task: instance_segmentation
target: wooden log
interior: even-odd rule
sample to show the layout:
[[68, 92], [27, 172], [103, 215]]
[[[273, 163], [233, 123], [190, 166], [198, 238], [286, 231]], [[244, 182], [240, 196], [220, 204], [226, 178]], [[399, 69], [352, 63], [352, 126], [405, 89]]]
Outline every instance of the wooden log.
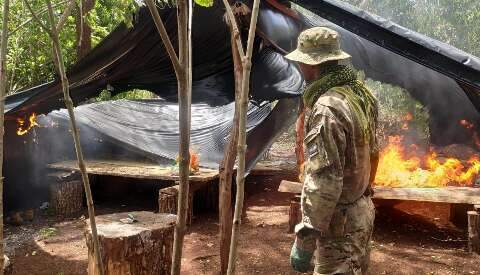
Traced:
[[58, 215], [66, 216], [70, 216], [78, 213], [82, 210], [83, 206], [83, 185], [82, 181], [78, 180], [71, 180], [73, 181], [59, 182], [55, 182], [50, 184], [50, 206], [54, 211]]
[[300, 196], [296, 195], [295, 197], [290, 200], [289, 217], [289, 228], [288, 233], [293, 233], [297, 224], [300, 223], [302, 217], [301, 208], [301, 202], [300, 204], [301, 199]]
[[414, 200], [413, 201], [439, 202], [444, 203], [471, 204], [480, 204], [480, 188], [464, 187], [455, 187], [433, 188], [392, 188], [390, 187], [374, 186], [374, 198], [383, 199]]
[[279, 192], [286, 193], [301, 194], [302, 192], [303, 185], [302, 183], [284, 180], [282, 180], [279, 186], [278, 191]]
[[[157, 214], [150, 212], [142, 212], [118, 213], [96, 216], [98, 235], [101, 249], [100, 251], [104, 266], [105, 275], [115, 275], [136, 274], [140, 275], [161, 274], [170, 274], [174, 229], [176, 221], [176, 216], [171, 214]], [[93, 249], [93, 243], [90, 225], [87, 224], [85, 233], [88, 250], [88, 275], [96, 275], [100, 274], [97, 267]], [[138, 221], [130, 224], [120, 221], [128, 218], [129, 213]]]
[[469, 211], [467, 212], [468, 218], [468, 243], [469, 251], [475, 253], [480, 254], [480, 213], [476, 211]]
[[[159, 190], [159, 197], [158, 201], [159, 209], [159, 213], [164, 213], [175, 214], [177, 213], [179, 186], [175, 185], [170, 187], [164, 188]], [[187, 208], [187, 217], [186, 219], [187, 225], [191, 225], [193, 216], [193, 192], [189, 192]]]

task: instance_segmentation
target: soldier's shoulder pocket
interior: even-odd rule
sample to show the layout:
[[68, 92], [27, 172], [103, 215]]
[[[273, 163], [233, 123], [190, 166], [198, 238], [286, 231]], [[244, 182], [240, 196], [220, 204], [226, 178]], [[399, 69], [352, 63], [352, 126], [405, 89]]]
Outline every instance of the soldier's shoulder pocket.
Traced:
[[313, 173], [317, 172], [326, 167], [331, 165], [331, 162], [329, 161], [327, 152], [325, 146], [321, 137], [321, 126], [310, 131], [307, 135], [304, 140], [306, 151], [306, 157], [307, 161], [305, 165], [306, 172]]

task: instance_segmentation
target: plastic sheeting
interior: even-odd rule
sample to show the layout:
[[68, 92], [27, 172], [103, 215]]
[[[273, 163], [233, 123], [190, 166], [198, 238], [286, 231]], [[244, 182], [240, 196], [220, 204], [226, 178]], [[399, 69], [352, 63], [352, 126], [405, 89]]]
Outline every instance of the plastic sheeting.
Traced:
[[[117, 159], [122, 157], [121, 148], [126, 148], [122, 151], [134, 152], [148, 157], [152, 160], [164, 165], [169, 165], [177, 158], [179, 141], [178, 104], [168, 102], [164, 100], [152, 100], [140, 101], [118, 100], [85, 105], [76, 108], [75, 112], [78, 119], [82, 135], [90, 135], [82, 140], [82, 144], [88, 158], [95, 159], [103, 159], [103, 155], [97, 155], [97, 147], [107, 139], [111, 143], [119, 145], [118, 152], [106, 157]], [[223, 157], [223, 150], [232, 126], [234, 102], [224, 106], [212, 107], [206, 104], [196, 104], [192, 106], [191, 133], [191, 145], [194, 151], [199, 154], [201, 166], [213, 168], [217, 168]], [[43, 131], [42, 135], [66, 139], [70, 139], [69, 128], [69, 118], [66, 110], [52, 112], [47, 116], [39, 119], [40, 124], [47, 125], [53, 122], [57, 127]], [[270, 104], [260, 107], [250, 104], [247, 121], [247, 131], [249, 132], [263, 121], [271, 111]], [[64, 148], [60, 148], [59, 152], [52, 155], [65, 156]], [[43, 138], [49, 142], [55, 139]], [[66, 150], [71, 152], [71, 146]]]
[[[71, 87], [71, 95], [75, 105], [97, 95], [104, 89], [110, 88], [114, 94], [135, 88], [149, 90], [170, 101], [177, 101], [176, 78], [169, 58], [164, 48], [148, 10], [142, 7], [136, 17], [132, 28], [128, 28], [122, 23], [94, 49], [67, 72]], [[193, 21], [192, 43], [193, 51], [193, 80], [192, 103], [206, 103], [212, 106], [222, 106], [234, 100], [233, 74], [233, 65], [231, 59], [230, 33], [223, 19], [224, 11], [222, 2], [218, 1], [212, 8], [195, 7]], [[253, 58], [252, 76], [256, 81], [251, 82], [251, 99], [257, 102], [277, 100], [283, 98], [296, 97], [301, 94], [302, 76], [296, 66], [292, 66], [282, 55], [266, 47], [256, 47]], [[61, 85], [58, 80], [7, 98], [6, 116], [17, 116], [32, 112], [45, 113], [64, 107]], [[168, 32], [176, 48], [176, 9], [164, 9], [160, 11]]]

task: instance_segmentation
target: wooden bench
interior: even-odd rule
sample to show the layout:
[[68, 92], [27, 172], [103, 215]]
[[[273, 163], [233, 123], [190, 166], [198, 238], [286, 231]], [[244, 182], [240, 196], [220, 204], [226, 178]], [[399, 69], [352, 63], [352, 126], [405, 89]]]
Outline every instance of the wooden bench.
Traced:
[[[413, 201], [444, 203], [448, 203], [453, 205], [464, 204], [470, 205], [471, 210], [467, 212], [468, 218], [468, 231], [469, 251], [480, 254], [480, 188], [466, 187], [423, 188], [396, 188], [379, 186], [375, 186], [373, 198], [377, 200]], [[283, 180], [277, 191], [295, 194], [301, 194], [302, 190], [302, 183]], [[295, 202], [291, 202], [291, 207], [297, 208]], [[291, 218], [296, 218], [296, 215], [290, 215]], [[295, 223], [294, 220], [289, 223]]]

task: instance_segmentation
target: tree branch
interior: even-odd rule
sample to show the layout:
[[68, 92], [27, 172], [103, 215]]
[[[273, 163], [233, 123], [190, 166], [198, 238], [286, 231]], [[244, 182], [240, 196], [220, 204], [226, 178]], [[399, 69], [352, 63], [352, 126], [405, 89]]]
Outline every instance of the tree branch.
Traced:
[[260, 0], [254, 0], [251, 16], [247, 45], [247, 50], [246, 54], [243, 58], [243, 70], [241, 87], [242, 89], [241, 98], [239, 106], [239, 121], [238, 125], [239, 133], [237, 152], [238, 152], [238, 163], [236, 179], [237, 187], [235, 209], [233, 221], [232, 233], [227, 274], [231, 275], [235, 273], [235, 268], [237, 256], [237, 247], [241, 220], [241, 216], [243, 209], [244, 197], [245, 165], [246, 143], [246, 121], [247, 115], [251, 67], [252, 65], [251, 60], [253, 52], [253, 47], [255, 36]]
[[[0, 159], [3, 160], [4, 155], [4, 118], [5, 98], [7, 82], [6, 73], [6, 59], [8, 40], [8, 29], [9, 7], [9, 0], [4, 0], [3, 5], [3, 14], [2, 33], [0, 45]], [[3, 202], [4, 204], [3, 197], [4, 182], [3, 171], [3, 161], [0, 164], [0, 270], [0, 274], [4, 274], [5, 265], [4, 256], [4, 238], [3, 231], [4, 227], [3, 218], [3, 209], [4, 211]]]
[[[28, 0], [24, 0], [25, 5], [32, 15], [33, 19], [37, 22], [44, 31], [46, 31], [49, 36], [52, 36], [53, 34], [51, 30], [43, 23], [39, 17], [33, 10], [28, 2]], [[48, 11], [48, 8], [47, 9]]]
[[[35, 19], [32, 17], [31, 17], [19, 25], [14, 29], [11, 32], [10, 30], [10, 34], [12, 34], [14, 33], [33, 20]], [[47, 8], [45, 6], [44, 8], [40, 10], [37, 14], [37, 16], [39, 16], [46, 12], [47, 12]], [[70, 0], [68, 0], [60, 2], [52, 6], [55, 7], [61, 5], [68, 2]]]
[[174, 49], [170, 39], [164, 25], [156, 6], [152, 0], [145, 0], [145, 4], [146, 3], [156, 26], [166, 50], [172, 62], [177, 78], [181, 75], [184, 68], [180, 65], [179, 59]]
[[57, 32], [61, 32], [61, 31], [65, 24], [68, 17], [73, 9], [75, 5], [75, 0], [71, 0], [69, 4], [66, 8], [59, 21], [56, 26], [56, 28]]
[[236, 20], [235, 15], [234, 15], [229, 2], [227, 1], [229, 0], [223, 0], [224, 5], [226, 10], [226, 14], [230, 24], [232, 25], [232, 29], [240, 56], [243, 58], [245, 55], [243, 47], [241, 40], [240, 32]]

